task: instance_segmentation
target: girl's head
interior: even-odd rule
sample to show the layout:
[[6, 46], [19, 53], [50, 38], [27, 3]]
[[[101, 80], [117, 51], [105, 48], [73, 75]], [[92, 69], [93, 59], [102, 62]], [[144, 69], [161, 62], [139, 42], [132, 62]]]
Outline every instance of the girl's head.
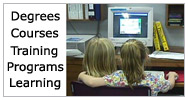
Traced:
[[116, 71], [115, 53], [115, 51], [114, 46], [111, 41], [105, 38], [92, 38], [94, 39], [90, 40], [87, 46], [85, 54], [83, 61], [83, 66], [85, 71], [86, 69], [87, 74], [93, 76], [97, 77], [101, 77], [105, 75], [111, 74], [112, 72]]
[[132, 86], [132, 84], [136, 82], [136, 83], [140, 83], [142, 79], [144, 76], [144, 63], [147, 58], [149, 50], [147, 48], [142, 42], [134, 39], [130, 39], [132, 40], [129, 40], [122, 45], [121, 50], [122, 66], [122, 68], [124, 72], [128, 82], [129, 86], [133, 87]]

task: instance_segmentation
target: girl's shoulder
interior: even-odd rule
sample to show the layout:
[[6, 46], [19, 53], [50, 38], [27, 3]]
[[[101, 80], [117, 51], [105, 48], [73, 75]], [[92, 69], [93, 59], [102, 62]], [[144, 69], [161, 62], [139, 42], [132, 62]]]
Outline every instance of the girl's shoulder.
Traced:
[[113, 71], [112, 75], [123, 75], [124, 74], [123, 70], [118, 70], [114, 72]]
[[104, 77], [113, 78], [111, 79], [117, 78], [115, 79], [120, 78], [124, 78], [124, 72], [122, 70], [118, 70], [109, 75], [107, 75]]

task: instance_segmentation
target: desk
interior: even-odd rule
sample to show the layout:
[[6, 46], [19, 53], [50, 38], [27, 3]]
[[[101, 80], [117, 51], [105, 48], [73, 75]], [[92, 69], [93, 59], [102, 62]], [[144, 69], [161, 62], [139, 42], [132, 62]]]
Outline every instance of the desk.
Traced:
[[[82, 62], [83, 58], [77, 58], [71, 57], [67, 57], [67, 95], [70, 96], [72, 95], [71, 90], [70, 82], [72, 81], [76, 81], [79, 74], [82, 70]], [[146, 67], [151, 68], [165, 68], [163, 69], [167, 68], [168, 69], [169, 67], [169, 71], [171, 68], [180, 68], [180, 70], [184, 70], [184, 60], [175, 60], [161, 59], [151, 58], [149, 62], [146, 64], [145, 65]], [[176, 87], [184, 88], [184, 83], [176, 83], [175, 86]], [[116, 58], [118, 58], [117, 56]]]
[[70, 83], [73, 81], [77, 81], [77, 80], [79, 73], [83, 71], [82, 68], [82, 62], [83, 58], [68, 57], [67, 58], [67, 96], [72, 96], [71, 87]]
[[178, 68], [176, 67], [183, 68], [184, 68], [184, 60], [176, 60], [162, 59], [150, 58], [149, 62], [144, 65], [147, 67], [168, 67], [166, 68], [171, 67], [175, 67]]
[[[167, 70], [171, 70], [173, 68], [178, 68], [182, 70], [184, 70], [184, 60], [176, 60], [162, 59], [151, 58], [149, 62], [145, 64], [146, 68], [148, 67], [149, 69], [152, 68], [156, 68], [154, 69], [159, 68], [163, 69], [162, 70], [166, 69]], [[184, 87], [184, 83], [175, 83], [175, 87]]]
[[[150, 58], [149, 62], [144, 65], [147, 67], [156, 69], [159, 68], [163, 70], [165, 69], [168, 70], [176, 69], [180, 70], [184, 70], [184, 60], [176, 60], [164, 59]], [[173, 52], [184, 53], [184, 47], [178, 47], [172, 46], [174, 47], [170, 47], [170, 52]], [[175, 87], [184, 87], [184, 82], [182, 83], [177, 83], [176, 82]]]

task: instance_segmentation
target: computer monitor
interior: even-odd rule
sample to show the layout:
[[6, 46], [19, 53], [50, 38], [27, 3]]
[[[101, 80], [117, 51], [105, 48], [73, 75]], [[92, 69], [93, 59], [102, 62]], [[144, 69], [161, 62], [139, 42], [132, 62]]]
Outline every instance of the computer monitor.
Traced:
[[108, 38], [113, 42], [115, 46], [119, 47], [125, 42], [130, 39], [137, 39], [143, 42], [146, 46], [151, 47], [153, 46], [153, 8], [149, 7], [109, 7], [108, 10]]

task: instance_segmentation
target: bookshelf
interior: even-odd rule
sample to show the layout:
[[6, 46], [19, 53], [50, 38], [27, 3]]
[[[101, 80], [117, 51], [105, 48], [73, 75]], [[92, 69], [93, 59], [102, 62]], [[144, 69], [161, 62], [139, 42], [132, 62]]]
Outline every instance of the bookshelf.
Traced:
[[183, 28], [184, 26], [184, 4], [167, 4], [166, 7], [166, 27], [169, 28]]
[[105, 4], [67, 4], [67, 21], [98, 21], [103, 20], [107, 18], [107, 5]]

